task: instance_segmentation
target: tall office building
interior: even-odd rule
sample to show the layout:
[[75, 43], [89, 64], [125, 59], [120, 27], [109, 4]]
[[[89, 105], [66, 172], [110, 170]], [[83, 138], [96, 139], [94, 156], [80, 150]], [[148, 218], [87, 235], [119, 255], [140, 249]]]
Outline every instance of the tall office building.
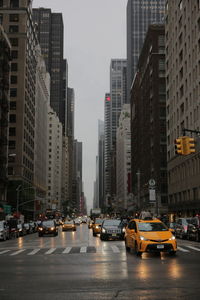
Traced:
[[[17, 193], [22, 202], [28, 199], [30, 201], [24, 206], [20, 205], [20, 210], [25, 210], [33, 218], [35, 192], [33, 188], [34, 186], [34, 175], [35, 121], [35, 102], [36, 70], [36, 46], [38, 43], [37, 37], [32, 19], [32, 1], [14, 0], [9, 1], [0, 1], [0, 14], [2, 17], [2, 24], [8, 36], [12, 46], [11, 56], [12, 55], [11, 73], [10, 106], [9, 131], [9, 154], [15, 155], [9, 164], [8, 171], [9, 179], [8, 198], [8, 202], [16, 208]], [[17, 188], [18, 193], [15, 192]]]
[[45, 8], [39, 8], [37, 9], [33, 9], [33, 20], [36, 24], [38, 36], [43, 56], [47, 67], [47, 71], [50, 73], [51, 81], [51, 85], [50, 102], [51, 106], [58, 116], [64, 128], [65, 122], [65, 115], [63, 115], [63, 72], [65, 72], [66, 64], [63, 64], [63, 19], [61, 13], [52, 13], [51, 9]]
[[104, 123], [102, 120], [98, 120], [98, 154], [96, 158], [96, 202], [95, 207], [98, 208], [103, 208], [105, 204], [104, 201]]
[[140, 53], [145, 37], [149, 24], [157, 23], [164, 23], [165, 0], [144, 0], [140, 1], [136, 0], [128, 0], [127, 7], [127, 102], [130, 103], [130, 91], [132, 83], [137, 67], [138, 60]]
[[123, 105], [126, 101], [126, 79], [127, 61], [124, 59], [112, 59], [110, 66], [110, 86], [111, 108], [111, 116], [110, 114], [111, 122], [110, 126], [111, 138], [111, 148], [109, 149], [110, 157], [110, 166], [111, 186], [110, 191], [112, 203], [116, 198], [116, 138], [117, 128], [119, 124], [119, 119]]
[[185, 134], [196, 139], [196, 153], [185, 156], [181, 156], [175, 155], [174, 144], [174, 140], [184, 134], [183, 129], [195, 130], [200, 131], [200, 37], [200, 12], [199, 1], [170, 1], [166, 2], [166, 71], [167, 123], [167, 146], [169, 197], [169, 212], [177, 216], [190, 216], [200, 212], [200, 140], [198, 134], [193, 134], [189, 131], [186, 131]]
[[[110, 200], [111, 179], [110, 167], [111, 165], [110, 161], [111, 137], [111, 129], [110, 131], [111, 125], [111, 100], [110, 93], [106, 93], [105, 95], [104, 106], [104, 205], [107, 206]], [[96, 190], [96, 186], [95, 189], [93, 190]]]
[[9, 98], [10, 76], [10, 72], [11, 50], [11, 46], [7, 36], [2, 26], [0, 24], [0, 204], [6, 204], [6, 195], [7, 181], [8, 147], [8, 128], [9, 106]]
[[75, 208], [77, 212], [80, 212], [80, 207], [82, 207], [82, 183], [82, 142], [78, 142], [77, 140], [74, 140], [73, 150], [73, 174], [72, 193], [72, 200], [73, 208]]
[[123, 212], [128, 209], [128, 198], [131, 191], [131, 141], [130, 118], [130, 104], [124, 104], [120, 115], [119, 122], [119, 127], [117, 128], [117, 132], [116, 155], [116, 188], [117, 206], [119, 211]]

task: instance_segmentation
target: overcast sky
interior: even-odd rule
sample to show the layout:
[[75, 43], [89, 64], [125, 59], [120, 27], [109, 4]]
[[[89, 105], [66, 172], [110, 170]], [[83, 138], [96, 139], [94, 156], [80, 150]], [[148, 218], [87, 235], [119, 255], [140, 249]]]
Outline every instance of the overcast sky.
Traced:
[[95, 162], [97, 153], [98, 131], [98, 119], [104, 120], [104, 97], [106, 92], [109, 92], [109, 74], [110, 60], [113, 58], [126, 58], [126, 10], [127, 0], [33, 0], [33, 7], [40, 7], [51, 8], [53, 12], [62, 12], [64, 23], [64, 58], [67, 58], [69, 71], [69, 87], [74, 88], [75, 94], [75, 138], [79, 141], [83, 143], [83, 173], [84, 191], [87, 198], [87, 203], [90, 209], [93, 199], [93, 183], [95, 179]]

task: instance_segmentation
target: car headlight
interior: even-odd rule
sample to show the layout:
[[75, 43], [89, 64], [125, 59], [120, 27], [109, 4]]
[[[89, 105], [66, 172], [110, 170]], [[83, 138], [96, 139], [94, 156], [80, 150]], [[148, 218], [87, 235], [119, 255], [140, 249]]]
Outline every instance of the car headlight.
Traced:
[[105, 228], [102, 228], [102, 233], [105, 233], [106, 232]]
[[94, 227], [97, 229], [100, 227], [98, 226]]
[[169, 240], [175, 240], [176, 239], [174, 235], [172, 235], [170, 239], [169, 237]]
[[50, 230], [54, 230], [54, 227], [51, 227]]
[[122, 230], [123, 233], [126, 231], [124, 227]]
[[37, 229], [42, 230], [44, 229], [40, 227]]
[[140, 240], [144, 241], [148, 241], [150, 240], [142, 236], [140, 236]]

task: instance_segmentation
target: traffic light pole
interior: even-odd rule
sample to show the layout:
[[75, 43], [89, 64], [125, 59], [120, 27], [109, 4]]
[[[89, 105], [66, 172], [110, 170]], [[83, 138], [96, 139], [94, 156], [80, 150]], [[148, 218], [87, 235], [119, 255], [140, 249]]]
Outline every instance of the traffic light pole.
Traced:
[[182, 129], [183, 135], [184, 137], [186, 134], [186, 132], [195, 133], [196, 135], [200, 135], [200, 131], [196, 130], [192, 130], [184, 128]]

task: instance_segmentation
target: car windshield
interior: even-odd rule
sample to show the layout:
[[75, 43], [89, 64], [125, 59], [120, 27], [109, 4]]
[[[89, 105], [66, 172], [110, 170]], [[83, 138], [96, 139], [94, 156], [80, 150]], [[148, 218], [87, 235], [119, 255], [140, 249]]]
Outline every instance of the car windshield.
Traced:
[[149, 222], [141, 223], [137, 222], [139, 231], [147, 232], [156, 231], [168, 231], [168, 229], [163, 223], [157, 222]]
[[110, 220], [106, 220], [103, 222], [103, 226], [119, 226], [121, 222], [120, 220], [112, 219]]
[[64, 225], [65, 224], [74, 224], [74, 221], [72, 220], [70, 221], [65, 221]]
[[47, 226], [54, 226], [54, 222], [52, 221], [44, 221], [42, 224], [42, 225]]
[[103, 220], [104, 219], [96, 219], [95, 222], [95, 224], [102, 224]]

